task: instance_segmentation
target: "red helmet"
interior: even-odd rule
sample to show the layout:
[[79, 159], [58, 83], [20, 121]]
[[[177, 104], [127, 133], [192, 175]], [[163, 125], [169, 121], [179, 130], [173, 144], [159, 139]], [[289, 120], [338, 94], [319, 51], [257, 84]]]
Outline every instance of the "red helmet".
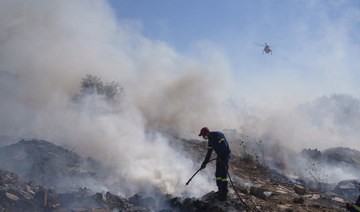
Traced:
[[207, 127], [203, 127], [200, 132], [199, 136], [201, 136], [205, 135], [209, 132], [210, 132], [208, 128]]

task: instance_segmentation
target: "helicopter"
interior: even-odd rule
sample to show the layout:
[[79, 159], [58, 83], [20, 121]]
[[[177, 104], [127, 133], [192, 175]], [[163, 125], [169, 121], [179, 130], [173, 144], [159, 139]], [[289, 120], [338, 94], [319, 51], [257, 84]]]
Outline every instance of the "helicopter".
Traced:
[[263, 46], [264, 48], [262, 52], [263, 55], [265, 51], [266, 54], [269, 54], [269, 52], [272, 56], [272, 50], [271, 50], [269, 45], [265, 42], [265, 45], [261, 44], [254, 43], [259, 46]]

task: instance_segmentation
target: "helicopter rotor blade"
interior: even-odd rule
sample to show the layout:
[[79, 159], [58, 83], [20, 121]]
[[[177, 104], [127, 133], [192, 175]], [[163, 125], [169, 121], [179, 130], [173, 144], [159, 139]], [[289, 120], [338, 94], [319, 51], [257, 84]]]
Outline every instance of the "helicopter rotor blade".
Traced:
[[256, 43], [254, 43], [255, 45], [260, 46], [266, 46], [264, 44]]
[[279, 44], [269, 44], [267, 45], [271, 47], [275, 46], [279, 46]]

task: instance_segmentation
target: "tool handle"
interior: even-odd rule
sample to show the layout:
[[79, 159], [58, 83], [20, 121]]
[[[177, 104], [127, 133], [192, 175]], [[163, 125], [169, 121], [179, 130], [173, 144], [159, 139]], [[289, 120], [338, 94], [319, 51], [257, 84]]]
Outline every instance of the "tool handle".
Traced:
[[201, 169], [201, 168], [197, 170], [194, 175], [190, 178], [186, 184], [187, 186], [189, 184], [192, 179]]
[[[193, 178], [202, 168], [199, 168], [195, 173], [188, 181], [185, 186], [188, 185]], [[214, 159], [208, 160], [210, 161], [206, 163], [209, 163], [217, 158], [212, 158]]]

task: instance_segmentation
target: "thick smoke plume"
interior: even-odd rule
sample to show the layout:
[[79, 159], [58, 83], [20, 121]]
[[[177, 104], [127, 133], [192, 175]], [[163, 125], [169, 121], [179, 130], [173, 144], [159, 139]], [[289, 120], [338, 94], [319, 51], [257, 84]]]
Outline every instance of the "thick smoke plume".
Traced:
[[[184, 184], [201, 162], [191, 160], [168, 145], [169, 141], [155, 131], [159, 129], [181, 129], [177, 133], [198, 129], [206, 123], [217, 120], [215, 116], [209, 119], [204, 114], [212, 113], [217, 114], [221, 113], [222, 99], [217, 98], [223, 91], [217, 89], [228, 79], [215, 77], [215, 73], [219, 71], [215, 53], [213, 62], [207, 64], [179, 55], [171, 48], [164, 43], [151, 41], [141, 35], [141, 28], [138, 23], [124, 22], [118, 23], [111, 9], [105, 2], [38, 1], [34, 3], [23, 1], [3, 1], [0, 6], [0, 63], [2, 87], [1, 92], [2, 103], [0, 113], [2, 117], [0, 134], [43, 139], [72, 148], [85, 156], [91, 156], [105, 163], [116, 175], [108, 180], [122, 186], [121, 191], [134, 192], [156, 188], [163, 192], [178, 193], [185, 192]], [[98, 92], [79, 97], [80, 83], [88, 73], [106, 83], [116, 82], [125, 89], [116, 104], [111, 103]], [[208, 179], [200, 176], [199, 181], [204, 189], [211, 187]], [[204, 190], [189, 187], [186, 192], [197, 195], [201, 194]], [[213, 106], [203, 106], [214, 101]]]
[[[336, 104], [338, 97], [326, 97], [296, 108], [284, 106], [273, 110], [274, 105], [247, 105], [246, 101], [238, 101], [241, 97], [241, 91], [236, 90], [227, 58], [208, 42], [198, 44], [197, 57], [191, 58], [181, 54], [164, 42], [151, 40], [143, 36], [141, 23], [128, 20], [118, 21], [106, 1], [37, 1], [33, 2], [13, 0], [0, 2], [0, 99], [0, 135], [4, 135], [44, 139], [70, 148], [85, 156], [91, 156], [105, 163], [114, 173], [107, 183], [116, 183], [122, 187], [117, 190], [127, 194], [155, 189], [165, 192], [180, 194], [200, 195], [214, 186], [212, 174], [198, 175], [196, 188], [191, 186], [184, 189], [184, 184], [199, 166], [201, 161], [193, 161], [182, 152], [169, 146], [169, 140], [159, 132], [166, 130], [183, 137], [196, 138], [199, 129], [206, 125], [212, 130], [233, 129], [271, 144], [279, 144], [298, 149], [309, 147], [323, 148], [343, 144], [343, 139], [347, 140], [346, 146], [354, 147], [359, 136], [354, 127], [359, 126], [358, 119], [351, 119], [355, 125], [344, 125], [352, 116], [347, 113], [359, 115], [359, 106], [349, 108]], [[82, 80], [89, 74], [96, 77], [105, 84], [115, 82], [124, 89], [116, 103], [110, 101], [97, 91], [81, 97], [81, 101], [74, 101], [79, 95]], [[323, 104], [328, 106], [327, 101], [334, 102], [334, 108], [329, 108], [328, 114], [341, 114], [335, 117], [319, 114], [318, 119], [310, 114]], [[358, 99], [343, 97], [358, 104]]]

